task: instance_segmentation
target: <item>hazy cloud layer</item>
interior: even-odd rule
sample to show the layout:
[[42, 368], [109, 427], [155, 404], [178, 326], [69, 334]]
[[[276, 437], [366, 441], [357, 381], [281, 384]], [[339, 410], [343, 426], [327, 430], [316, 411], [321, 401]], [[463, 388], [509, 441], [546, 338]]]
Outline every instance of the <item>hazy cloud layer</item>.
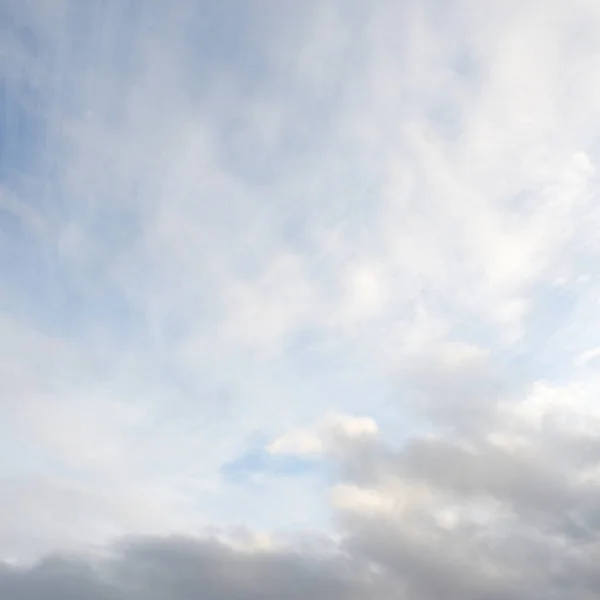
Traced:
[[600, 8], [596, 0], [401, 2], [392, 1], [220, 2], [197, 0], [134, 2], [0, 0], [0, 563], [0, 598], [69, 597], [112, 599], [313, 597], [348, 598], [585, 598], [597, 596], [599, 424], [599, 258]]

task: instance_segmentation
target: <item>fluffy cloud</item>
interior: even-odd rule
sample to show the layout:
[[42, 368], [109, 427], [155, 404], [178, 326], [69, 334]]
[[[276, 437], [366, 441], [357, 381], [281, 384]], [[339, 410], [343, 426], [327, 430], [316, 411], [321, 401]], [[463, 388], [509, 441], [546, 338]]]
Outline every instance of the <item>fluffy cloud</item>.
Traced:
[[314, 429], [302, 429], [289, 432], [276, 439], [267, 446], [267, 451], [273, 454], [280, 454], [301, 456], [306, 455], [320, 454], [331, 450], [345, 440], [351, 442], [363, 439], [368, 440], [377, 435], [378, 431], [377, 425], [372, 418], [339, 414], [330, 416], [322, 420]]

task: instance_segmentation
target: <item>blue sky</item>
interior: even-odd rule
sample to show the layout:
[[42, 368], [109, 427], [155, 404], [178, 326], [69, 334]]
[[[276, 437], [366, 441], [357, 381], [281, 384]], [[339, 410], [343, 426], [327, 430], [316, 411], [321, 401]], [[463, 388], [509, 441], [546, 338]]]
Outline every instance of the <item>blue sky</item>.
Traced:
[[[0, 507], [0, 557], [30, 559], [48, 552], [99, 545], [122, 535], [202, 532], [207, 527], [245, 527], [266, 533], [317, 532], [337, 536], [337, 515], [364, 493], [340, 488], [339, 447], [375, 436], [395, 450], [420, 435], [470, 436], [493, 411], [515, 410], [518, 416], [573, 407], [571, 418], [596, 418], [599, 281], [598, 131], [600, 126], [600, 14], [593, 2], [519, 2], [257, 1], [101, 2], [0, 0]], [[496, 441], [517, 434], [504, 422], [484, 434]]]

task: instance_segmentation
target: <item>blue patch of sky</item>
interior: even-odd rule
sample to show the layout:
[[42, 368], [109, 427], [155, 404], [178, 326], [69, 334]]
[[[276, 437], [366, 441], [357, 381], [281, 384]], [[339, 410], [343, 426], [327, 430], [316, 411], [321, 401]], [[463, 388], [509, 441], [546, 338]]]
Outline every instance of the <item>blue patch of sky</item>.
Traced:
[[220, 471], [226, 483], [243, 483], [254, 475], [259, 474], [264, 474], [282, 477], [323, 477], [328, 471], [326, 462], [322, 460], [313, 460], [294, 456], [272, 455], [264, 449], [260, 448], [248, 451], [238, 458], [222, 466]]
[[[132, 309], [119, 293], [108, 284], [100, 265], [88, 265], [85, 273], [59, 259], [55, 248], [44, 243], [42, 236], [34, 232], [13, 213], [0, 209], [0, 270], [2, 277], [4, 308], [23, 315], [27, 315], [48, 333], [70, 336], [83, 334], [89, 324], [98, 327], [117, 321], [120, 326], [113, 332], [124, 337], [136, 324]], [[118, 244], [118, 237], [113, 233], [114, 244]]]
[[[76, 211], [84, 211], [86, 198], [72, 198], [61, 177], [61, 172], [68, 166], [64, 160], [65, 139], [60, 135], [61, 119], [70, 111], [81, 111], [83, 106], [69, 105], [82, 95], [74, 93], [81, 85], [77, 78], [84, 76], [91, 63], [85, 63], [86, 49], [86, 30], [93, 27], [93, 10], [76, 17], [65, 39], [78, 38], [78, 45], [57, 58], [57, 48], [45, 48], [47, 41], [29, 31], [23, 31], [17, 38], [19, 49], [32, 61], [39, 60], [49, 69], [61, 67], [58, 80], [46, 74], [38, 79], [19, 64], [15, 78], [7, 67], [0, 82], [0, 188], [25, 206], [40, 211], [50, 229], [43, 234], [55, 234]], [[5, 291], [4, 298], [12, 298], [21, 310], [67, 334], [86, 321], [102, 322], [117, 317], [122, 324], [127, 321], [129, 306], [103, 281], [100, 261], [87, 264], [88, 273], [83, 273], [61, 260], [51, 239], [33, 231], [14, 214], [4, 210], [0, 215], [0, 229], [3, 251], [0, 263]], [[137, 224], [134, 218], [120, 210], [111, 212], [100, 206], [93, 215], [93, 228], [81, 232], [87, 241], [104, 240], [102, 252], [114, 258], [135, 237]], [[93, 191], [99, 195], [112, 193], [107, 181], [104, 189]], [[53, 54], [56, 64], [46, 64]], [[52, 108], [58, 105], [61, 110], [56, 114]], [[85, 278], [85, 287], [79, 284]]]
[[17, 188], [29, 172], [38, 169], [46, 152], [46, 120], [43, 113], [42, 101], [36, 91], [31, 89], [24, 81], [11, 81], [4, 78], [0, 80], [0, 180], [4, 186], [12, 189]]
[[264, 37], [257, 35], [261, 24], [259, 20], [265, 11], [255, 11], [255, 3], [236, 0], [226, 3], [215, 0], [205, 0], [194, 4], [183, 32], [182, 44], [187, 50], [186, 55], [189, 62], [183, 64], [191, 72], [197, 73], [193, 80], [201, 89], [208, 84], [211, 76], [228, 76], [235, 80], [236, 88], [242, 93], [251, 91], [259, 84], [267, 79], [270, 73], [268, 57], [265, 53]]

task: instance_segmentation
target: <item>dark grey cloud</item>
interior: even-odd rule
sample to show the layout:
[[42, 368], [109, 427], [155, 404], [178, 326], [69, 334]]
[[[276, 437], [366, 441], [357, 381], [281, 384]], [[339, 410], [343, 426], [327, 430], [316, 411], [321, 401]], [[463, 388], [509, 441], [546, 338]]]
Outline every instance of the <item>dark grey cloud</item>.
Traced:
[[298, 551], [260, 552], [240, 551], [213, 539], [147, 538], [121, 542], [115, 547], [113, 557], [87, 562], [70, 558], [49, 558], [27, 569], [4, 567], [0, 570], [0, 597], [7, 600], [27, 600], [37, 598], [56, 600], [69, 598], [91, 600], [190, 600], [195, 597], [210, 600], [246, 600], [266, 598], [326, 598], [334, 600], [367, 598], [374, 587], [369, 581], [365, 567], [351, 558], [326, 558], [307, 555]]

